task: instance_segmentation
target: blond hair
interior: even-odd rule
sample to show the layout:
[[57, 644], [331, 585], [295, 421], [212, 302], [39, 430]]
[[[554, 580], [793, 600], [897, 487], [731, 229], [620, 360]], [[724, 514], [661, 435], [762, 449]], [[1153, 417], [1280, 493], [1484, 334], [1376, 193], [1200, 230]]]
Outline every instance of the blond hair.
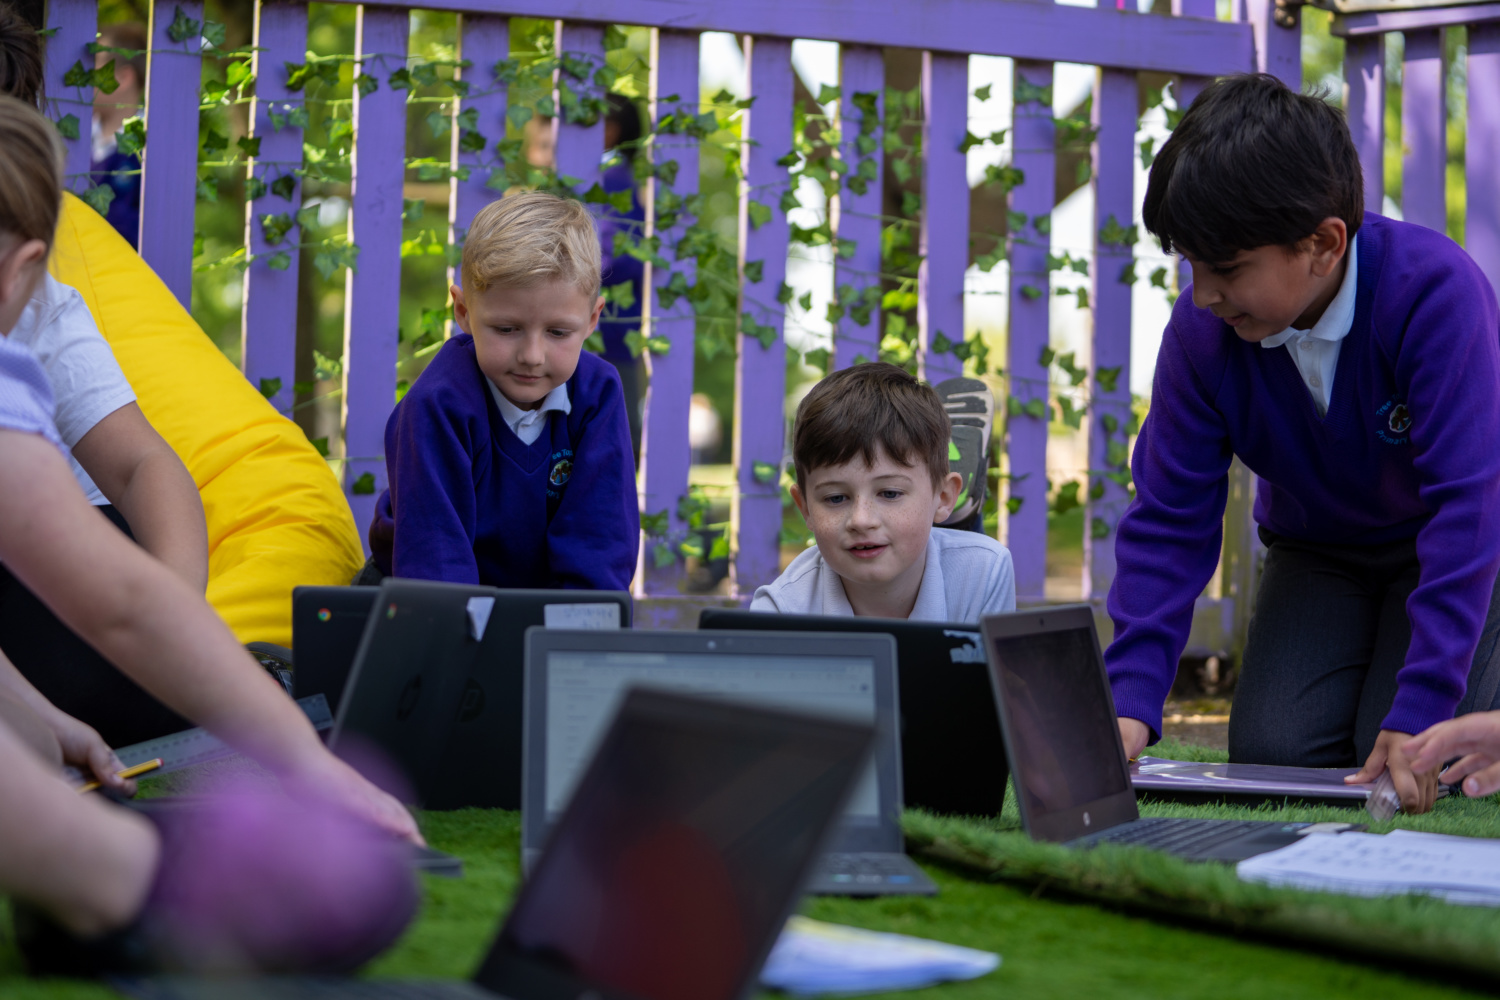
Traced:
[[601, 247], [594, 220], [580, 202], [534, 191], [511, 195], [490, 204], [479, 212], [467, 233], [462, 254], [461, 277], [465, 292], [483, 292], [493, 286], [525, 288], [550, 280], [561, 280], [593, 296], [598, 294], [601, 278]]
[[34, 108], [10, 96], [0, 94], [0, 240], [18, 239], [23, 242], [35, 239], [52, 244], [59, 214], [62, 190], [63, 149], [54, 126]]

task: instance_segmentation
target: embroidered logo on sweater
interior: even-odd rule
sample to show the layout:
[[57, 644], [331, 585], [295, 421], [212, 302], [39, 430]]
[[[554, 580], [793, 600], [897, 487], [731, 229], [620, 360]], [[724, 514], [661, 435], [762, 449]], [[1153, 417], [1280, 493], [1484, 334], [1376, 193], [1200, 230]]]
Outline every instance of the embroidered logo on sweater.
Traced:
[[546, 491], [549, 497], [555, 499], [561, 496], [559, 491], [570, 481], [573, 465], [573, 453], [571, 449], [564, 448], [553, 453], [551, 457], [553, 462], [548, 478], [549, 489]]
[[1384, 417], [1386, 426], [1382, 428], [1377, 424], [1375, 430], [1376, 436], [1385, 443], [1393, 445], [1409, 444], [1410, 439], [1408, 433], [1412, 423], [1412, 416], [1408, 405], [1396, 397], [1392, 397], [1379, 407], [1376, 412], [1377, 417]]

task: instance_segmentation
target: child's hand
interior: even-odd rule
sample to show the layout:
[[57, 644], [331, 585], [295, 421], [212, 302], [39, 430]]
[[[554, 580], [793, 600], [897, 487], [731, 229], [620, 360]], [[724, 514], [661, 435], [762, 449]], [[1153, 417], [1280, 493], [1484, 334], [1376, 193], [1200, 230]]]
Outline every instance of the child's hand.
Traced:
[[1394, 789], [1400, 799], [1403, 811], [1409, 814], [1422, 813], [1430, 810], [1437, 796], [1437, 765], [1433, 764], [1417, 769], [1403, 748], [1411, 735], [1391, 730], [1381, 730], [1371, 753], [1360, 772], [1345, 778], [1346, 783], [1363, 783], [1375, 781], [1384, 770], [1389, 769]]
[[1121, 717], [1117, 720], [1124, 750], [1128, 760], [1133, 760], [1139, 757], [1149, 741], [1150, 735], [1150, 728], [1144, 723], [1132, 718]]
[[394, 797], [376, 786], [347, 764], [330, 753], [322, 753], [320, 759], [281, 780], [290, 793], [324, 803], [335, 804], [354, 816], [396, 836], [422, 846], [426, 845], [410, 812]]
[[1440, 778], [1450, 784], [1460, 784], [1465, 795], [1471, 797], [1488, 795], [1500, 790], [1500, 711], [1487, 711], [1469, 714], [1437, 724], [1403, 744], [1402, 750], [1410, 759], [1414, 769], [1435, 768], [1455, 757], [1462, 758], [1441, 772]]
[[120, 778], [117, 772], [124, 769], [124, 765], [95, 729], [75, 718], [56, 709], [45, 716], [45, 720], [57, 739], [62, 751], [64, 762], [78, 768], [86, 777], [91, 774], [102, 785], [126, 795], [134, 795], [137, 784], [132, 780]]

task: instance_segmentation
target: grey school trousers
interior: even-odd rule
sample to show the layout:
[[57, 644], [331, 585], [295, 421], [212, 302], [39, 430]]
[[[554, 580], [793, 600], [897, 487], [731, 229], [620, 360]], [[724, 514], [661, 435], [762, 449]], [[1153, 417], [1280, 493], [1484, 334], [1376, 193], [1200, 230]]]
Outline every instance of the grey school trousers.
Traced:
[[[1361, 765], [1372, 749], [1396, 693], [1396, 674], [1403, 667], [1412, 632], [1405, 604], [1417, 583], [1419, 570], [1414, 540], [1371, 546], [1315, 544], [1260, 531], [1268, 549], [1229, 723], [1229, 749], [1231, 761], [1325, 767]], [[1500, 588], [1495, 588], [1470, 671], [1467, 692], [1455, 714], [1500, 708]]]

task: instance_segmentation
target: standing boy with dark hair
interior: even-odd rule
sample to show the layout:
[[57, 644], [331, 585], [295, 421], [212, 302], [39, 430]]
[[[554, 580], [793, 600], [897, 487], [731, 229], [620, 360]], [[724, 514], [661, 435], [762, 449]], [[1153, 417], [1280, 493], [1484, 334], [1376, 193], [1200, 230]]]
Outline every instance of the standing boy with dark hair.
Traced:
[[756, 589], [751, 610], [788, 613], [908, 618], [916, 620], [977, 622], [982, 615], [1015, 609], [1014, 576], [1010, 553], [1003, 545], [981, 533], [933, 527], [951, 514], [963, 484], [949, 466], [950, 420], [936, 392], [897, 366], [870, 362], [837, 371], [820, 382], [802, 401], [796, 415], [792, 452], [796, 479], [790, 493], [818, 543], [799, 555], [773, 583]]
[[1132, 458], [1137, 497], [1117, 528], [1117, 575], [1107, 600], [1116, 636], [1106, 655], [1126, 751], [1132, 758], [1160, 733], [1161, 709], [1188, 634], [1193, 605], [1218, 564], [1229, 465], [1236, 455], [1261, 478], [1254, 515], [1268, 550], [1229, 729], [1231, 760], [1323, 767], [1365, 765], [1350, 781], [1371, 781], [1387, 768], [1408, 811], [1429, 809], [1436, 793], [1436, 768], [1414, 774], [1402, 744], [1441, 719], [1494, 706], [1500, 675], [1500, 605], [1494, 593], [1500, 549], [1500, 325], [1494, 292], [1473, 261], [1442, 234], [1364, 212], [1361, 168], [1341, 112], [1263, 75], [1227, 78], [1211, 86], [1194, 102], [1153, 164], [1144, 207], [1145, 227], [1192, 265], [1193, 285], [1177, 302], [1158, 357], [1150, 411]]

